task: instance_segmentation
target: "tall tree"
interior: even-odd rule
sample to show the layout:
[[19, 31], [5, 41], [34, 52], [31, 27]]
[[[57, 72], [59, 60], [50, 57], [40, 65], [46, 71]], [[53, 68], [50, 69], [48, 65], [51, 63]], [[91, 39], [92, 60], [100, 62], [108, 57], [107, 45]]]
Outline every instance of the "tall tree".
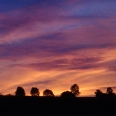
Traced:
[[16, 96], [25, 96], [25, 90], [21, 87], [17, 87], [16, 92], [15, 91]]
[[77, 84], [73, 84], [70, 88], [71, 92], [76, 96], [78, 96], [80, 94], [79, 90], [79, 86]]
[[40, 93], [38, 88], [34, 87], [32, 87], [30, 93], [32, 96], [39, 96]]

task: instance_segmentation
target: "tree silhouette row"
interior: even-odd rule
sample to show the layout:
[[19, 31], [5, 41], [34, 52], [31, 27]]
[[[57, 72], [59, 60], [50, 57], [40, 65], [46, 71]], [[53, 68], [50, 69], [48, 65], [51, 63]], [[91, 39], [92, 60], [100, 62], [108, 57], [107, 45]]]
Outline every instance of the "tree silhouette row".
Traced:
[[[70, 88], [70, 91], [66, 91], [62, 92], [60, 96], [63, 97], [68, 97], [66, 96], [71, 97], [75, 97], [79, 95], [80, 94], [79, 90], [79, 86], [77, 84], [73, 84]], [[15, 94], [17, 96], [25, 96], [25, 90], [23, 88], [19, 86], [20, 87], [17, 87]], [[39, 96], [40, 94], [39, 89], [35, 87], [32, 87], [30, 91], [31, 96]], [[55, 97], [53, 96], [55, 96], [53, 92], [51, 92], [53, 91], [49, 89], [45, 89], [43, 92], [43, 96]]]
[[[60, 97], [76, 97], [80, 95], [79, 86], [77, 84], [73, 84], [70, 88], [70, 91], [65, 91], [61, 93]], [[115, 93], [114, 93], [112, 88], [110, 87], [109, 86], [106, 90], [106, 93], [104, 93], [99, 89], [98, 88], [95, 92], [95, 97], [116, 97]], [[24, 89], [23, 88], [23, 87], [18, 86], [15, 93], [15, 96], [25, 96], [26, 94]], [[36, 87], [32, 87], [30, 91], [31, 96], [40, 96], [40, 93], [38, 88]], [[55, 97], [55, 96], [52, 90], [48, 89], [45, 89], [43, 92], [43, 96], [51, 97]], [[7, 94], [6, 96], [13, 96], [11, 94]], [[3, 96], [1, 93], [0, 96]]]

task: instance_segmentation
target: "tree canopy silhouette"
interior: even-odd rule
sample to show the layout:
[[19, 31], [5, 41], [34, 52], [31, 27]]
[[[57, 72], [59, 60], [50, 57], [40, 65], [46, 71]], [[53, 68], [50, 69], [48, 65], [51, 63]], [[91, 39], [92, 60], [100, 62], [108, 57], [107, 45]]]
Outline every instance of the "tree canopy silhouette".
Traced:
[[78, 96], [80, 94], [79, 90], [79, 86], [77, 84], [73, 84], [70, 88], [71, 92], [76, 96]]
[[95, 93], [96, 95], [96, 97], [103, 97], [103, 94], [101, 90], [97, 89]]
[[54, 97], [54, 95], [52, 91], [52, 90], [47, 89], [43, 91], [43, 96], [49, 96]]
[[16, 92], [15, 91], [16, 96], [25, 96], [25, 90], [21, 87], [17, 87]]
[[61, 93], [60, 97], [75, 97], [75, 96], [72, 92], [68, 91], [65, 91]]
[[38, 88], [34, 87], [32, 87], [30, 92], [31, 96], [39, 96], [40, 93]]

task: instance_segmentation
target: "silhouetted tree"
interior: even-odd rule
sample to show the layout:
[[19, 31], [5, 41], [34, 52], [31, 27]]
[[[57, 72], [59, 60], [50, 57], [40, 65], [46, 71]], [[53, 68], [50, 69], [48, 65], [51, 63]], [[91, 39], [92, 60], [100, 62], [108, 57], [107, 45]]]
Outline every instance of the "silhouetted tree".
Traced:
[[62, 92], [60, 96], [61, 97], [75, 97], [75, 96], [72, 92], [68, 91], [64, 91], [66, 92]]
[[111, 87], [108, 87], [106, 93], [109, 94], [113, 93], [113, 91]]
[[17, 87], [16, 92], [15, 91], [16, 96], [25, 96], [25, 92], [23, 88], [21, 87]]
[[111, 87], [108, 87], [106, 93], [108, 96], [109, 97], [115, 97], [115, 93], [113, 93], [113, 91]]
[[30, 92], [31, 95], [34, 96], [39, 96], [40, 93], [38, 88], [34, 87], [33, 86]]
[[95, 93], [96, 95], [96, 97], [103, 97], [103, 94], [101, 90], [97, 89]]
[[43, 96], [49, 96], [54, 97], [54, 95], [52, 91], [52, 90], [47, 89], [43, 91]]
[[70, 89], [72, 93], [76, 96], [78, 96], [80, 94], [79, 90], [79, 86], [76, 84], [75, 84], [71, 86]]

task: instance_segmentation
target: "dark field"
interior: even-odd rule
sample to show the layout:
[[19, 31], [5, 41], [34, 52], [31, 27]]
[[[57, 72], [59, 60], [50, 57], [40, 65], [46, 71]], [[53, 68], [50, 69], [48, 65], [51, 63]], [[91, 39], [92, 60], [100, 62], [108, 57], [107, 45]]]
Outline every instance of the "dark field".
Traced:
[[86, 97], [70, 98], [66, 98], [52, 97], [54, 98], [46, 97], [24, 97], [6, 96], [2, 96], [4, 97], [0, 97], [0, 113], [3, 115], [22, 116], [45, 116], [51, 115], [66, 116], [70, 115], [77, 116], [90, 116], [88, 115], [98, 116], [105, 115], [103, 116], [110, 115], [108, 116], [116, 115], [116, 98], [104, 98]]

